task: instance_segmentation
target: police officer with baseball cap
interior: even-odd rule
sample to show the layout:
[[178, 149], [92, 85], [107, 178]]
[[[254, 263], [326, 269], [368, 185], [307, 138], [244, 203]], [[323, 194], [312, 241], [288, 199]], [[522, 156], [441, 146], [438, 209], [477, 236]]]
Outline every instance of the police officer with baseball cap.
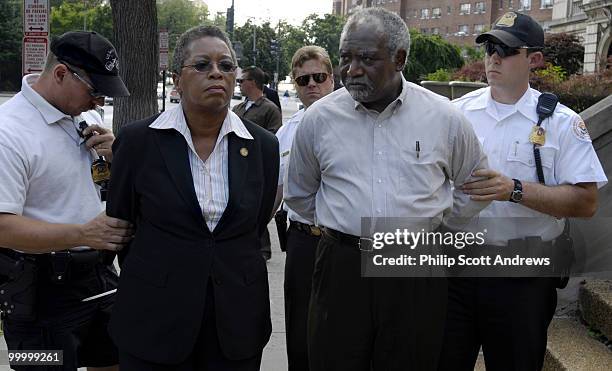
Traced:
[[[107, 332], [107, 324], [117, 285], [117, 274], [112, 265], [114, 253], [130, 240], [133, 230], [128, 222], [106, 216], [101, 198], [100, 187], [92, 177], [92, 163], [103, 157], [106, 162], [112, 162], [111, 146], [114, 140], [112, 132], [103, 127], [102, 119], [94, 109], [103, 103], [104, 96], [126, 96], [130, 93], [119, 76], [118, 58], [114, 47], [106, 38], [94, 32], [69, 32], [53, 40], [43, 73], [26, 75], [23, 79], [21, 92], [0, 106], [0, 254], [0, 307], [5, 338], [9, 352], [21, 352], [21, 357], [12, 357], [12, 368], [19, 370], [50, 369], [75, 371], [79, 367], [109, 370], [117, 369], [117, 352]], [[34, 355], [26, 352], [38, 351], [37, 365], [33, 364]]]
[[[483, 43], [486, 51], [484, 63], [489, 86], [467, 94], [453, 102], [470, 122], [488, 158], [490, 169], [476, 170], [473, 175], [478, 179], [459, 187], [475, 201], [492, 201], [465, 229], [470, 232], [485, 232], [486, 247], [512, 256], [542, 250], [552, 251], [554, 255], [570, 246], [565, 217], [591, 217], [597, 209], [597, 189], [605, 184], [607, 180], [591, 142], [586, 126], [578, 114], [562, 104], [551, 93], [543, 94], [529, 87], [530, 70], [543, 62], [544, 33], [541, 26], [526, 14], [508, 12], [498, 19], [491, 30], [478, 36], [475, 42]], [[557, 288], [564, 286], [560, 277], [508, 277], [508, 270], [495, 277], [465, 277], [449, 279], [448, 308], [443, 349], [439, 371], [472, 371], [482, 346], [487, 371], [519, 370], [533, 371], [542, 369], [547, 341], [547, 330], [557, 307]]]

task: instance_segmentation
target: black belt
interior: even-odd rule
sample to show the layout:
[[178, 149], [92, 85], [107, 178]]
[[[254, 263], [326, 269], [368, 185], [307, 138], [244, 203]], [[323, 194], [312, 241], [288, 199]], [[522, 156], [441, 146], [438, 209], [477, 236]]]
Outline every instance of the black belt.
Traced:
[[45, 267], [49, 267], [52, 280], [59, 282], [65, 281], [69, 267], [72, 273], [89, 271], [98, 264], [106, 264], [108, 259], [106, 259], [107, 255], [98, 250], [64, 250], [47, 253], [35, 254], [23, 253], [6, 248], [0, 248], [0, 253], [4, 254], [16, 260], [23, 259], [35, 262], [39, 269]]
[[357, 248], [358, 250], [365, 251], [372, 251], [372, 238], [366, 237], [361, 237], [348, 234], [329, 228], [323, 226], [323, 234], [342, 243], [342, 244]]
[[320, 228], [316, 226], [307, 224], [292, 220], [290, 220], [290, 227], [293, 227], [299, 231], [311, 236], [317, 236], [315, 237], [321, 236], [322, 232], [321, 228]]

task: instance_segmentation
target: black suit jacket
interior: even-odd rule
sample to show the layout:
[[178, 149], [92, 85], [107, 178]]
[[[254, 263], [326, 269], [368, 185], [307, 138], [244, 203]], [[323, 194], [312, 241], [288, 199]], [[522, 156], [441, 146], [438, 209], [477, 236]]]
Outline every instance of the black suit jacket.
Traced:
[[261, 255], [259, 237], [270, 219], [277, 186], [279, 160], [278, 143], [274, 135], [248, 121], [242, 121], [255, 140], [245, 140], [230, 132], [228, 146], [229, 202], [214, 232], [208, 230], [195, 194], [188, 156], [188, 146], [182, 135], [173, 129], [164, 130], [148, 128], [155, 116], [126, 126], [121, 131], [113, 145], [114, 157], [107, 208], [107, 215], [133, 222], [136, 227], [135, 237], [123, 253], [119, 288], [109, 327], [113, 340], [120, 349], [146, 361], [168, 364], [180, 363], [192, 352], [201, 327], [208, 281], [213, 280], [217, 328], [222, 351], [229, 359], [240, 359], [254, 356], [263, 349], [271, 334], [271, 326], [266, 262]]
[[279, 97], [277, 90], [272, 89], [264, 85], [263, 90], [264, 95], [278, 107], [281, 111], [282, 113], [282, 110]]

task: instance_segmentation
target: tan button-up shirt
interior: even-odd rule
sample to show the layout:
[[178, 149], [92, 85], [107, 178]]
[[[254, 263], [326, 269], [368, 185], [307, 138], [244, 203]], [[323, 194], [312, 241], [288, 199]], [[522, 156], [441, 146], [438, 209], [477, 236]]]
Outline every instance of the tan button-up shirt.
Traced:
[[268, 99], [263, 96], [258, 99], [248, 106], [246, 101], [239, 104], [234, 107], [232, 111], [240, 117], [249, 120], [266, 129], [274, 133], [282, 126], [282, 116], [280, 111], [276, 105]]

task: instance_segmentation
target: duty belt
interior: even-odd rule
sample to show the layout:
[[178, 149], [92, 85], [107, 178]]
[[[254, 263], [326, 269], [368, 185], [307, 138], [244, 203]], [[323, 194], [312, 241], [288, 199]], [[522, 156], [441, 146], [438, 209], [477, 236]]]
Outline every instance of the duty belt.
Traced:
[[69, 271], [76, 273], [90, 271], [96, 264], [103, 263], [107, 263], [106, 259], [111, 257], [98, 250], [64, 250], [40, 254], [33, 254], [23, 253], [9, 249], [1, 248], [0, 252], [15, 259], [23, 259], [33, 261], [36, 265], [40, 267], [44, 265], [48, 265], [50, 272], [50, 278], [53, 282], [60, 283], [65, 282]]
[[290, 227], [293, 227], [298, 230], [308, 235], [319, 237], [317, 236], [321, 236], [322, 232], [320, 228], [316, 226], [303, 223], [291, 220], [290, 221]]

